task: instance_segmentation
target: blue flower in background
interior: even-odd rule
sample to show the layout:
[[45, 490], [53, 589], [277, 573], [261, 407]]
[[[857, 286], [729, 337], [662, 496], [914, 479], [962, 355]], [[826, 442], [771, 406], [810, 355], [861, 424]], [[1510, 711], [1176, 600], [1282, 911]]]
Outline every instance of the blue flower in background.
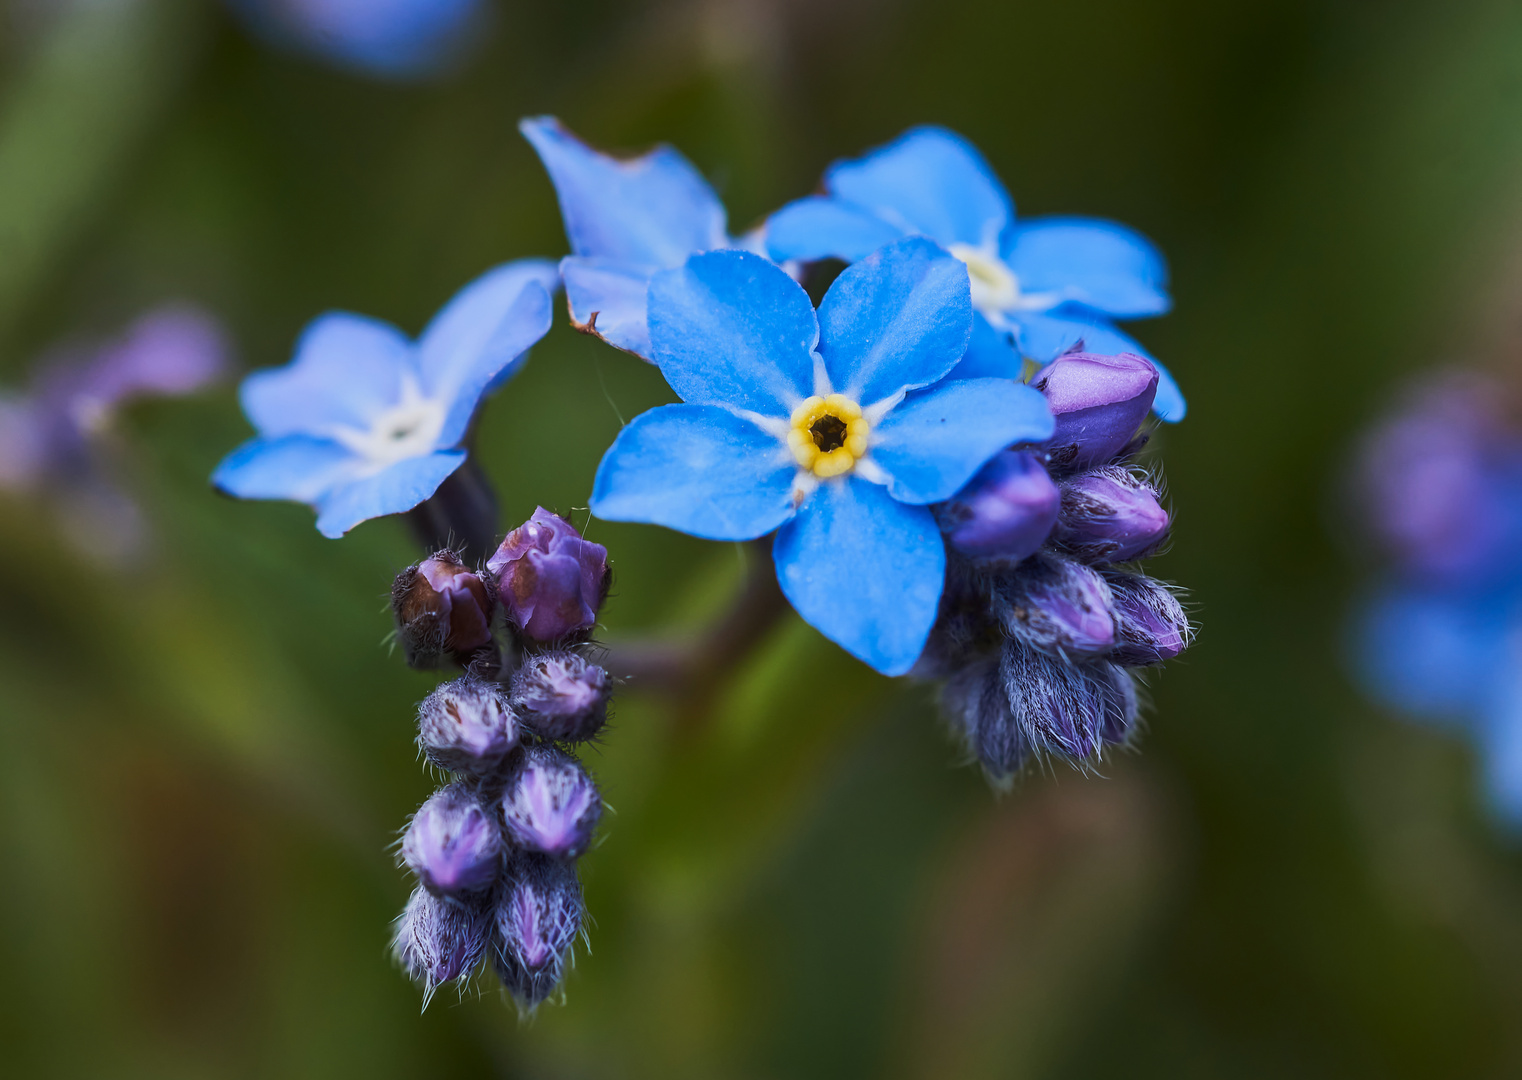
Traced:
[[[837, 258], [851, 263], [898, 236], [929, 236], [968, 265], [976, 320], [968, 355], [955, 376], [1021, 377], [1023, 356], [1044, 364], [1082, 343], [1084, 351], [1096, 354], [1136, 353], [1158, 363], [1134, 340], [1115, 328], [1112, 321], [1158, 316], [1170, 309], [1164, 261], [1153, 245], [1138, 233], [1119, 224], [1091, 218], [1049, 217], [1018, 223], [1008, 193], [979, 153], [961, 137], [941, 128], [919, 127], [859, 159], [836, 162], [825, 173], [826, 194], [797, 200], [774, 214], [764, 226], [768, 253], [777, 260]], [[1166, 422], [1183, 419], [1186, 404], [1173, 378], [1158, 364], [1160, 379], [1153, 410]]]
[[652, 356], [646, 313], [647, 290], [652, 274], [681, 266], [690, 255], [720, 249], [760, 250], [758, 239], [729, 237], [725, 208], [705, 178], [677, 150], [665, 145], [634, 159], [620, 160], [591, 149], [551, 116], [521, 120], [519, 129], [537, 151], [556, 189], [572, 254], [560, 262], [572, 323], [615, 346], [650, 360]]
[[229, 0], [229, 4], [253, 29], [275, 43], [327, 58], [338, 65], [380, 78], [411, 79], [437, 74], [449, 68], [474, 41], [489, 11], [482, 0]]
[[467, 458], [460, 448], [481, 398], [516, 373], [530, 348], [551, 326], [551, 294], [559, 282], [552, 262], [523, 259], [494, 269], [463, 288], [432, 321], [415, 344], [388, 323], [352, 314], [331, 313], [314, 320], [303, 333], [289, 366], [252, 373], [241, 386], [241, 404], [260, 434], [224, 459], [211, 479], [220, 490], [239, 498], [292, 500], [312, 505], [318, 512], [317, 528], [327, 537], [337, 537], [369, 518], [407, 511], [427, 499]]
[[936, 616], [946, 568], [943, 541], [928, 505], [950, 498], [995, 454], [1014, 443], [1043, 441], [1053, 434], [1054, 420], [1039, 392], [1003, 377], [940, 381], [964, 355], [973, 322], [966, 267], [927, 239], [904, 239], [890, 244], [841, 273], [815, 312], [805, 291], [775, 264], [753, 253], [725, 251], [692, 256], [682, 267], [654, 274], [649, 286], [649, 322], [654, 360], [684, 403], [657, 407], [625, 426], [599, 466], [590, 507], [603, 519], [652, 523], [715, 540], [747, 540], [777, 530], [773, 551], [781, 589], [804, 619], [855, 655], [887, 674], [904, 674], [919, 656]]

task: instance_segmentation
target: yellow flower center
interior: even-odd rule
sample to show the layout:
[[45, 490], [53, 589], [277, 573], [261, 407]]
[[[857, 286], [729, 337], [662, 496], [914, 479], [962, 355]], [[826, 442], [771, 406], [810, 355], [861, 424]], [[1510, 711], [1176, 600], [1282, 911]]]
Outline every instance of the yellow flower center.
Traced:
[[791, 416], [788, 444], [799, 465], [821, 478], [839, 476], [851, 471], [867, 451], [870, 423], [863, 415], [859, 404], [840, 394], [832, 394], [827, 397], [811, 396], [801, 403]]

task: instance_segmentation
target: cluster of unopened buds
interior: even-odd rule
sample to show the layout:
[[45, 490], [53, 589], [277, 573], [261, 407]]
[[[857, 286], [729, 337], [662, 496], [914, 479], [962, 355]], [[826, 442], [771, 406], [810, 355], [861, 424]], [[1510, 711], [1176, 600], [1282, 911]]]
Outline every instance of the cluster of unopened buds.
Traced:
[[[486, 960], [522, 1010], [532, 1010], [557, 988], [584, 922], [576, 861], [590, 846], [603, 807], [598, 787], [574, 755], [574, 747], [596, 737], [606, 722], [611, 679], [584, 654], [610, 579], [605, 548], [584, 540], [567, 521], [542, 509], [505, 539], [483, 568], [470, 570], [455, 551], [444, 549], [399, 574], [392, 591], [399, 640], [413, 666], [432, 667], [449, 658], [465, 668], [466, 675], [441, 684], [419, 706], [417, 742], [428, 762], [454, 776], [415, 812], [400, 842], [400, 859], [419, 883], [396, 925], [393, 951], [429, 997], [444, 982], [467, 983]], [[508, 640], [499, 643], [495, 629], [500, 622]]]

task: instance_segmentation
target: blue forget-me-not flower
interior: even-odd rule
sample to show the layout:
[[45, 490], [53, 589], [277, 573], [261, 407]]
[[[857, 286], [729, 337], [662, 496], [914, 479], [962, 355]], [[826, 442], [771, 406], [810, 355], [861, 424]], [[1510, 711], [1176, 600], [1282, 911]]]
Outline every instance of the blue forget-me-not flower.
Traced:
[[674, 148], [663, 145], [640, 157], [623, 161], [598, 152], [582, 142], [552, 116], [521, 120], [520, 130], [539, 155], [556, 189], [572, 254], [560, 264], [572, 323], [617, 347], [653, 360], [646, 313], [647, 291], [651, 277], [660, 270], [680, 267], [691, 254], [726, 248], [760, 250], [758, 237], [730, 238], [726, 210], [706, 178]]
[[408, 511], [426, 499], [467, 459], [462, 445], [481, 398], [516, 373], [530, 348], [551, 326], [551, 294], [559, 282], [552, 262], [521, 260], [495, 268], [462, 289], [414, 342], [388, 323], [352, 314], [330, 312], [307, 326], [289, 366], [252, 373], [241, 386], [241, 403], [260, 434], [225, 458], [212, 477], [218, 489], [241, 498], [296, 500], [313, 506], [318, 512], [317, 528], [327, 537], [337, 537], [369, 518]]
[[1047, 440], [1055, 420], [1039, 392], [1003, 377], [941, 381], [964, 355], [972, 327], [972, 306], [966, 266], [926, 239], [909, 237], [886, 246], [841, 273], [815, 311], [804, 289], [775, 264], [751, 252], [721, 251], [692, 256], [681, 267], [654, 274], [649, 285], [649, 326], [654, 360], [684, 403], [660, 406], [625, 426], [599, 466], [590, 507], [604, 519], [654, 523], [713, 540], [749, 540], [777, 530], [773, 551], [781, 589], [805, 621], [885, 674], [905, 674], [919, 657], [936, 616], [947, 564], [943, 540], [929, 505], [951, 498], [994, 455], [1012, 444]]
[[386, 79], [415, 79], [434, 75], [449, 68], [468, 47], [489, 13], [483, 0], [228, 0], [230, 6], [256, 31], [274, 43], [325, 58], [336, 65], [375, 77]]
[[1145, 356], [1157, 366], [1160, 378], [1153, 409], [1162, 420], [1177, 421], [1185, 415], [1185, 401], [1174, 380], [1136, 341], [1114, 327], [1114, 321], [1158, 316], [1170, 309], [1164, 260], [1149, 240], [1125, 226], [1099, 219], [1057, 216], [1017, 221], [1009, 194], [977, 150], [956, 134], [937, 127], [919, 127], [861, 158], [836, 162], [825, 172], [826, 193], [795, 201], [771, 216], [764, 229], [768, 253], [777, 260], [859, 259], [890, 240], [910, 234], [929, 237], [967, 264], [977, 317], [967, 357], [953, 377], [991, 376], [1020, 377], [1023, 356], [1044, 364], [1080, 345], [1090, 354], [1132, 353]]

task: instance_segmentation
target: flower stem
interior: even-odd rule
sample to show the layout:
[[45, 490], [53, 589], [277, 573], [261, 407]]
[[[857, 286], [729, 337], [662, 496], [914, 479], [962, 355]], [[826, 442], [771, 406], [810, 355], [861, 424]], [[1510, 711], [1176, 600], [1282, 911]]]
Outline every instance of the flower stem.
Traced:
[[493, 550], [497, 537], [497, 501], [489, 481], [472, 455], [438, 487], [434, 495], [407, 513], [406, 517], [418, 540], [429, 553], [448, 547], [459, 552], [467, 564], [486, 559]]

